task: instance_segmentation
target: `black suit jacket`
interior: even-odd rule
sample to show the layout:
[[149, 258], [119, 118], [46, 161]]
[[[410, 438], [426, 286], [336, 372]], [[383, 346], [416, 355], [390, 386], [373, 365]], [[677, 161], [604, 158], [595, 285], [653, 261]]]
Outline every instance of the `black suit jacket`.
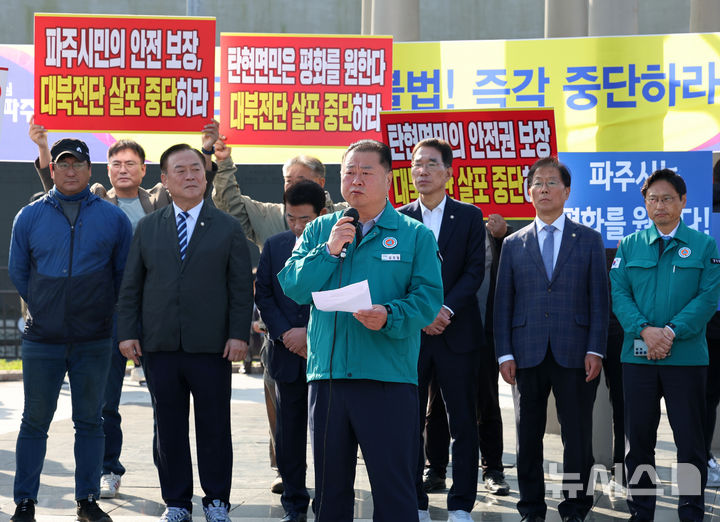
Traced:
[[[481, 210], [475, 206], [452, 199], [448, 196], [445, 205], [438, 241], [439, 250], [442, 257], [441, 265], [444, 294], [444, 305], [456, 313], [442, 335], [436, 336], [422, 335], [423, 346], [429, 343], [444, 343], [451, 350], [457, 353], [465, 353], [479, 348], [484, 341], [482, 321], [476, 295], [484, 276], [485, 254], [485, 227]], [[420, 203], [416, 201], [397, 209], [401, 212], [422, 222]]]
[[309, 317], [310, 305], [299, 305], [285, 295], [276, 276], [284, 267], [292, 252], [296, 238], [291, 230], [270, 237], [265, 243], [260, 258], [256, 274], [255, 301], [268, 331], [269, 350], [268, 357], [268, 370], [272, 378], [280, 382], [293, 383], [306, 374], [306, 359], [288, 350], [279, 338], [288, 330], [295, 327], [307, 327]]
[[182, 350], [191, 353], [222, 353], [228, 337], [248, 341], [253, 307], [251, 265], [247, 243], [239, 221], [205, 201], [201, 210], [187, 249], [185, 260], [180, 261], [174, 206], [170, 205], [146, 216], [138, 224], [127, 261], [118, 304], [118, 337], [120, 341], [137, 337], [137, 321], [141, 318], [143, 331], [141, 345], [143, 351], [153, 352]]

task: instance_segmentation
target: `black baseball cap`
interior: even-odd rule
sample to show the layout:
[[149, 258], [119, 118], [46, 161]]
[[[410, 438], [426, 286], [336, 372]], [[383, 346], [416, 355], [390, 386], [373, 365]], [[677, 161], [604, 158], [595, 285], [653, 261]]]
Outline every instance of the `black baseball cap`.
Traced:
[[55, 142], [51, 149], [51, 155], [53, 162], [57, 162], [60, 157], [66, 154], [70, 154], [80, 161], [90, 162], [89, 150], [85, 142], [78, 139], [69, 138], [65, 138]]

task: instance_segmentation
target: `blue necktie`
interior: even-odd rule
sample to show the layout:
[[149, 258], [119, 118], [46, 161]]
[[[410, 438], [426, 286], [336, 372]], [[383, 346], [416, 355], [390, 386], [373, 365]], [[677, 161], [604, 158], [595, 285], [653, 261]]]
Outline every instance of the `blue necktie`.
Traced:
[[181, 261], [184, 261], [186, 253], [187, 247], [187, 225], [186, 221], [189, 216], [188, 212], [182, 211], [184, 212], [179, 213], [178, 216], [177, 228], [178, 232], [179, 248]]
[[661, 238], [659, 242], [659, 256], [661, 257], [664, 250], [668, 243], [672, 240], [672, 236], [666, 235], [661, 235]]
[[554, 243], [554, 230], [557, 228], [552, 225], [547, 225], [543, 228], [547, 233], [543, 244], [542, 253], [542, 257], [548, 279], [551, 280], [553, 271]]

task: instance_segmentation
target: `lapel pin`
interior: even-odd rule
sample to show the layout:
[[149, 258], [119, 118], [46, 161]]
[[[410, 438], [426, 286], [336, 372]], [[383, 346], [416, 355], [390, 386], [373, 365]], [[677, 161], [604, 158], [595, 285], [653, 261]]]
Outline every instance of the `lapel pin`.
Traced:
[[204, 222], [200, 222], [200, 225], [203, 226], [206, 224]]

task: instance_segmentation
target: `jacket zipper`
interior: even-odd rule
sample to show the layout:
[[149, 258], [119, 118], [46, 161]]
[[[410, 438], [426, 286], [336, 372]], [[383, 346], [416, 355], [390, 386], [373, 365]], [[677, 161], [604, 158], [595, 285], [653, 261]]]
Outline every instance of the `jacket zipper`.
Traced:
[[[67, 280], [68, 280], [66, 291], [66, 303], [65, 307], [66, 313], [70, 310], [71, 299], [70, 292], [73, 263], [74, 241], [75, 226], [70, 221], [59, 203], [58, 204], [61, 208], [57, 208], [65, 218], [70, 227], [70, 240], [69, 259]], [[71, 331], [68, 331], [68, 343], [72, 344], [73, 340]], [[76, 223], [80, 213], [80, 208], [78, 208], [78, 214], [76, 218]]]

